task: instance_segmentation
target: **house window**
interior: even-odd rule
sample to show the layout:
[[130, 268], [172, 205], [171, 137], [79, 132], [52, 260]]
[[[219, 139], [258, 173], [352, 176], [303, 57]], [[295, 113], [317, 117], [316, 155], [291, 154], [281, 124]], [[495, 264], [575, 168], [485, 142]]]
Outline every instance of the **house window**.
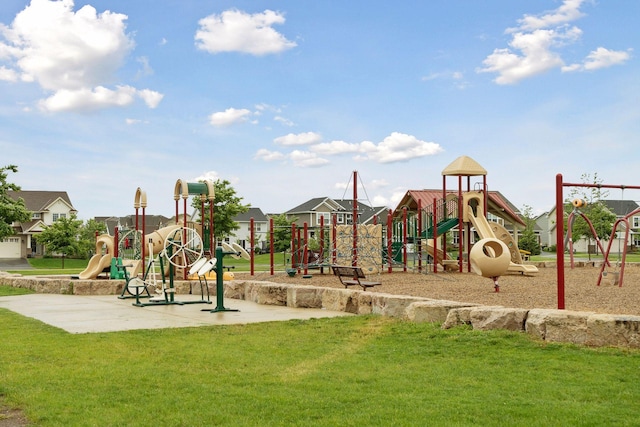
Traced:
[[495, 222], [501, 225], [504, 225], [504, 220], [493, 214], [489, 213], [487, 213], [487, 220], [490, 221]]
[[321, 221], [323, 221], [322, 223], [325, 225], [330, 224], [330, 217], [329, 213], [316, 213], [316, 225], [321, 225]]
[[37, 212], [38, 213], [34, 212], [32, 215], [32, 219], [40, 219], [41, 217], [41, 213]]
[[459, 232], [457, 231], [452, 231], [452, 241], [453, 245], [458, 246], [459, 244]]
[[640, 216], [635, 216], [633, 217], [632, 218], [632, 228], [640, 228]]
[[346, 221], [345, 220], [344, 214], [340, 213], [336, 215], [336, 219], [338, 224], [342, 224]]
[[254, 223], [255, 230], [256, 232], [260, 232], [261, 230], [261, 223]]
[[60, 214], [54, 213], [53, 216], [53, 221], [55, 222], [62, 218], [66, 218], [66, 214], [62, 213]]

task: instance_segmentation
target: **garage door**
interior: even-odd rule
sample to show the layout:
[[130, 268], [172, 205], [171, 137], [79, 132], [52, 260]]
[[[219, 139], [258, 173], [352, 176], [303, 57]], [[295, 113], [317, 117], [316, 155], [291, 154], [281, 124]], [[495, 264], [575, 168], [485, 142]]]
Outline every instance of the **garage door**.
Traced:
[[6, 258], [15, 259], [21, 257], [21, 246], [19, 237], [9, 237], [0, 240], [0, 258]]

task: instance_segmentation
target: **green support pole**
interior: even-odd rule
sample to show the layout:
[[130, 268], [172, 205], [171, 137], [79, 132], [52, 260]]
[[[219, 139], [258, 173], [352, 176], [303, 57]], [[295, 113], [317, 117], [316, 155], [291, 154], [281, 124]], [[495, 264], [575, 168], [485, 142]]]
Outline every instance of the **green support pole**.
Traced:
[[212, 313], [219, 312], [238, 312], [238, 309], [230, 309], [224, 307], [224, 291], [223, 278], [224, 274], [223, 269], [223, 259], [225, 255], [230, 254], [235, 252], [224, 252], [222, 247], [217, 247], [216, 250], [216, 299], [217, 305], [215, 309], [210, 310], [204, 309], [200, 311], [208, 311]]

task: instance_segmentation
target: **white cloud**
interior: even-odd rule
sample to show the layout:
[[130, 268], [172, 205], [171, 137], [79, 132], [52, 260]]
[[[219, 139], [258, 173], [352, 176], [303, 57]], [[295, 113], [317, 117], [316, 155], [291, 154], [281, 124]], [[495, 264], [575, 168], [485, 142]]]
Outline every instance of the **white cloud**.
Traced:
[[228, 126], [232, 124], [243, 122], [247, 120], [251, 113], [248, 109], [241, 109], [229, 108], [222, 112], [217, 112], [210, 115], [210, 124], [217, 127]]
[[196, 177], [189, 181], [193, 182], [197, 182], [207, 180], [213, 181], [214, 182], [220, 179], [220, 176], [218, 172], [214, 171], [207, 171], [197, 177]]
[[574, 64], [562, 68], [562, 71], [566, 72], [577, 71], [588, 71], [595, 70], [625, 63], [631, 56], [629, 52], [610, 50], [599, 46], [595, 51], [590, 52], [583, 62], [583, 64]]
[[274, 121], [280, 122], [282, 124], [290, 127], [294, 126], [294, 123], [290, 120], [281, 116], [275, 116], [274, 119]]
[[141, 64], [141, 68], [138, 72], [136, 77], [139, 78], [145, 76], [152, 75], [154, 72], [153, 68], [150, 66], [148, 57], [143, 56], [138, 58], [137, 57], [136, 61]]
[[382, 179], [375, 179], [371, 181], [369, 185], [370, 188], [375, 189], [382, 188], [388, 186], [389, 184], [386, 180]]
[[285, 158], [285, 156], [283, 153], [275, 151], [271, 151], [266, 149], [259, 149], [256, 153], [254, 157], [255, 159], [259, 159], [267, 162], [281, 160]]
[[553, 69], [560, 69], [565, 72], [591, 70], [621, 63], [628, 59], [625, 52], [610, 51], [604, 48], [599, 48], [588, 55], [583, 65], [575, 64], [566, 66], [558, 50], [567, 45], [574, 43], [582, 37], [582, 30], [577, 27], [568, 25], [585, 14], [579, 10], [585, 0], [564, 0], [561, 6], [555, 10], [538, 15], [527, 15], [518, 21], [518, 27], [506, 29], [505, 33], [513, 35], [509, 44], [510, 48], [495, 49], [492, 53], [483, 60], [483, 67], [475, 70], [480, 73], [486, 72], [499, 74], [494, 80], [498, 84], [514, 84], [524, 79], [529, 78]]
[[163, 99], [164, 95], [158, 92], [147, 89], [137, 91], [138, 96], [143, 99], [145, 103], [149, 108], [154, 109], [158, 106], [162, 99]]
[[[32, 0], [29, 6], [17, 14], [11, 26], [1, 26], [0, 56], [10, 68], [5, 68], [20, 76], [22, 82], [34, 82], [53, 95], [39, 102], [41, 107], [49, 111], [84, 111], [130, 104], [136, 90], [124, 85], [118, 86], [115, 90], [104, 87], [116, 80], [116, 72], [124, 63], [127, 56], [134, 47], [134, 42], [125, 32], [127, 15], [106, 11], [100, 14], [89, 4], [74, 12], [74, 0], [53, 1], [49, 0]], [[158, 97], [152, 102], [148, 102], [150, 94], [138, 93], [149, 105], [157, 105]]]
[[281, 137], [275, 138], [274, 141], [276, 144], [284, 146], [290, 146], [305, 145], [316, 144], [320, 142], [322, 138], [320, 134], [313, 132], [308, 132], [304, 133], [295, 134], [291, 133]]
[[101, 109], [112, 107], [122, 107], [127, 106], [133, 103], [137, 97], [142, 98], [149, 108], [155, 108], [164, 96], [154, 91], [146, 90], [138, 90], [130, 86], [119, 86], [114, 90], [100, 86], [94, 88], [84, 88], [77, 90], [69, 90], [63, 89], [59, 90], [53, 95], [38, 102], [38, 106], [42, 111], [51, 112], [90, 112]]
[[319, 157], [314, 153], [304, 151], [294, 150], [289, 154], [289, 158], [293, 161], [294, 165], [300, 167], [319, 167], [329, 163], [329, 160]]
[[584, 0], [565, 0], [563, 4], [557, 9], [538, 16], [524, 15], [526, 16], [518, 21], [519, 25], [517, 29], [510, 29], [506, 32], [527, 31], [533, 31], [538, 29], [558, 26], [577, 20], [585, 15], [579, 9]]
[[439, 144], [431, 142], [426, 142], [418, 139], [414, 136], [396, 132], [394, 132], [377, 145], [366, 141], [361, 144], [361, 151], [366, 153], [364, 158], [381, 163], [405, 162], [416, 158], [438, 154], [444, 150]]
[[213, 14], [204, 18], [199, 21], [199, 28], [195, 36], [197, 47], [211, 53], [230, 52], [234, 51], [247, 53], [258, 56], [280, 52], [295, 47], [296, 43], [288, 40], [282, 35], [272, 28], [273, 25], [285, 23], [285, 19], [282, 14], [267, 9], [263, 13], [250, 14], [237, 10], [226, 10], [219, 15]]
[[348, 143], [343, 141], [333, 141], [328, 143], [322, 143], [311, 146], [310, 150], [316, 153], [327, 155], [334, 155], [346, 153], [356, 153], [362, 151], [359, 144]]
[[561, 57], [555, 52], [551, 48], [562, 40], [578, 37], [581, 31], [575, 27], [562, 33], [552, 30], [536, 30], [530, 33], [515, 33], [509, 45], [514, 49], [520, 51], [521, 55], [516, 54], [508, 49], [497, 49], [483, 61], [484, 67], [478, 72], [495, 72], [499, 74], [495, 81], [499, 84], [513, 84], [525, 79], [545, 72], [552, 69], [562, 67], [564, 63]]
[[[290, 134], [274, 139], [275, 143], [282, 146], [299, 146], [304, 145], [309, 147], [308, 151], [293, 151], [287, 156], [298, 165], [316, 166], [325, 165], [329, 161], [317, 155], [329, 156], [347, 154], [358, 154], [353, 158], [357, 160], [370, 160], [379, 163], [386, 163], [403, 162], [430, 155], [434, 155], [443, 151], [442, 147], [436, 143], [419, 140], [415, 136], [394, 132], [378, 144], [370, 141], [365, 141], [358, 143], [350, 143], [338, 140], [326, 143], [320, 142], [322, 136], [313, 132]], [[272, 153], [265, 149], [263, 153]], [[263, 158], [263, 156], [256, 156], [256, 158]]]
[[18, 79], [18, 74], [15, 70], [7, 68], [3, 66], [0, 66], [0, 81], [16, 82]]
[[93, 89], [85, 88], [74, 90], [60, 89], [53, 95], [46, 99], [39, 101], [38, 105], [41, 110], [49, 112], [62, 112], [67, 111], [88, 112], [108, 107], [121, 107], [129, 105], [134, 101], [136, 93], [136, 89], [129, 86], [118, 87], [116, 91], [100, 86]]

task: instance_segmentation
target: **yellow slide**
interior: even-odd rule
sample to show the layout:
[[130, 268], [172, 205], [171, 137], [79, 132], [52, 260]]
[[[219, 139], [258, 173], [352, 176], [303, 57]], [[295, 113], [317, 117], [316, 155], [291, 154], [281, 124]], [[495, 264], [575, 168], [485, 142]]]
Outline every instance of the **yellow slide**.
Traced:
[[524, 264], [518, 247], [511, 235], [503, 226], [495, 222], [489, 222], [484, 215], [483, 208], [483, 195], [479, 192], [468, 192], [463, 194], [463, 221], [471, 223], [481, 239], [492, 238], [500, 240], [506, 245], [510, 252], [511, 260], [508, 271], [512, 272], [533, 273], [538, 273], [537, 267], [533, 265]]
[[[94, 279], [106, 268], [110, 266], [114, 251], [114, 238], [106, 233], [102, 235], [98, 236], [96, 243], [96, 254], [92, 256], [85, 270], [80, 273], [78, 277], [83, 280]], [[103, 245], [106, 250], [106, 253], [102, 254]]]

